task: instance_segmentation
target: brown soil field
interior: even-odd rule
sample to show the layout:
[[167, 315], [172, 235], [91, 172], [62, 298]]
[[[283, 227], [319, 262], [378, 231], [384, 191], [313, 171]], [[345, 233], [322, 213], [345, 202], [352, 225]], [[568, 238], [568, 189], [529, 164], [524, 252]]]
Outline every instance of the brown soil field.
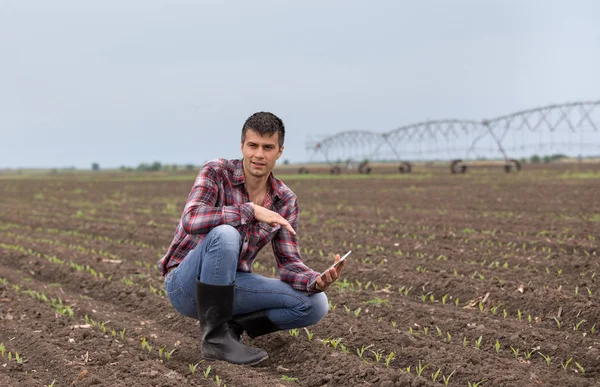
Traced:
[[[166, 252], [195, 174], [87, 173], [0, 176], [0, 386], [258, 386], [600, 386], [600, 270], [598, 242], [600, 238], [600, 172], [593, 165], [562, 165], [505, 174], [501, 169], [479, 168], [462, 175], [450, 175], [446, 168], [418, 168], [411, 174], [332, 175], [278, 175], [297, 193], [301, 207], [300, 244], [306, 264], [318, 271], [328, 267], [336, 253], [353, 252], [340, 280], [327, 292], [331, 310], [321, 322], [306, 329], [279, 332], [248, 341], [269, 351], [270, 359], [257, 367], [234, 366], [220, 361], [201, 361], [199, 349], [200, 329], [197, 322], [178, 315], [169, 303], [155, 262]], [[260, 253], [253, 270], [266, 276], [277, 276], [273, 253], [268, 247]]]

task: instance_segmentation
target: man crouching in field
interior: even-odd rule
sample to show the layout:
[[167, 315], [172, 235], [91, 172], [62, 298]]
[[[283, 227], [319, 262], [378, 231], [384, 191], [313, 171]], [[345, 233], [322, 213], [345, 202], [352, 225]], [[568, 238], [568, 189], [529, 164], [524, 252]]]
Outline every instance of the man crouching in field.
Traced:
[[[243, 127], [241, 137], [242, 160], [217, 159], [206, 163], [201, 169], [190, 193], [172, 242], [166, 254], [158, 263], [165, 280], [165, 287], [171, 304], [180, 314], [199, 320], [202, 332], [202, 344], [201, 351], [203, 358], [224, 360], [232, 363], [255, 365], [268, 358], [266, 351], [243, 344], [240, 337], [244, 331], [252, 338], [279, 330], [303, 327], [317, 323], [328, 311], [328, 300], [323, 292], [339, 277], [344, 263], [321, 274], [312, 270], [303, 263], [295, 231], [299, 221], [299, 210], [296, 195], [271, 172], [283, 151], [285, 130], [283, 122], [272, 113], [258, 112], [249, 117]], [[256, 255], [270, 241], [281, 279], [267, 278], [251, 272]]]

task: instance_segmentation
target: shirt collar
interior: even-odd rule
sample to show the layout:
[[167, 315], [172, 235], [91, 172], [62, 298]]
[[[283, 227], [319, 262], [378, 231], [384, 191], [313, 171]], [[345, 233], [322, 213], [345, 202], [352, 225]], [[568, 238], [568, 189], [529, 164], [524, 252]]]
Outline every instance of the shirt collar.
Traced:
[[[243, 159], [235, 160], [234, 164], [232, 181], [233, 185], [239, 185], [245, 183], [245, 177], [243, 169]], [[267, 184], [273, 196], [281, 198], [281, 194], [279, 185], [276, 180], [272, 172], [271, 172], [268, 178]]]

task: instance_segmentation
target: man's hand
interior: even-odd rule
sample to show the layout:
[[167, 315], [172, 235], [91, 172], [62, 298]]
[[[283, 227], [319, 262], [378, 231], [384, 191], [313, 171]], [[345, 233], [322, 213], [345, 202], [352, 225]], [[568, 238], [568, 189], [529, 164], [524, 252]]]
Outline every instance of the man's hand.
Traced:
[[[332, 268], [324, 272], [317, 278], [315, 288], [321, 291], [324, 291], [334, 282], [340, 277], [343, 268], [347, 261], [343, 261], [337, 268]], [[334, 263], [340, 261], [340, 255], [336, 254]]]
[[264, 207], [257, 205], [253, 203], [254, 209], [254, 216], [258, 221], [266, 223], [273, 227], [278, 224], [285, 228], [294, 235], [296, 235], [295, 231], [287, 220], [279, 214]]

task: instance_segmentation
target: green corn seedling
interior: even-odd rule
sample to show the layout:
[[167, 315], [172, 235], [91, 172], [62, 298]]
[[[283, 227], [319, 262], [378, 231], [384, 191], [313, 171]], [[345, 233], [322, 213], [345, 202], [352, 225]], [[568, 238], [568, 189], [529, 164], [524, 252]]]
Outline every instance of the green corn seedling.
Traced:
[[518, 358], [519, 353], [519, 349], [517, 348], [515, 348], [511, 346], [510, 348], [515, 358]]
[[165, 357], [166, 360], [170, 360], [173, 353], [174, 353], [175, 349], [172, 350], [164, 353]]
[[553, 318], [555, 321], [557, 325], [558, 329], [562, 328], [561, 327], [561, 323], [558, 319], [557, 317], [553, 317]]
[[532, 350], [524, 352], [524, 358], [526, 359], [530, 359], [532, 354], [536, 352], [536, 349], [532, 349]]
[[478, 336], [480, 337], [475, 341], [475, 345], [477, 349], [480, 349], [482, 340], [482, 336]]
[[310, 331], [306, 328], [304, 328], [305, 331], [307, 335], [308, 341], [312, 341], [312, 340], [314, 333]]
[[452, 377], [456, 371], [455, 369], [450, 375], [446, 376], [442, 376], [442, 379], [445, 386], [448, 386], [450, 381]]
[[389, 367], [390, 362], [395, 358], [395, 354], [394, 352], [390, 352], [387, 357], [386, 356], [385, 363], [386, 367]]
[[438, 368], [438, 370], [434, 373], [432, 375], [432, 379], [434, 383], [437, 382], [438, 377], [439, 378], [441, 371], [442, 370]]
[[416, 370], [417, 376], [421, 376], [423, 372], [426, 368], [430, 366], [429, 364], [422, 366], [421, 360], [420, 359], [416, 368]]
[[331, 342], [332, 347], [335, 349], [337, 349], [338, 346], [342, 340], [342, 338], [337, 338], [339, 339], [331, 339], [330, 344]]
[[546, 355], [540, 352], [538, 352], [539, 355], [543, 357], [546, 362], [549, 367], [551, 362], [551, 357], [550, 355]]
[[570, 363], [573, 359], [572, 357], [570, 358], [566, 361], [565, 362], [561, 362], [561, 367], [562, 365], [563, 369], [567, 370], [568, 367]]

